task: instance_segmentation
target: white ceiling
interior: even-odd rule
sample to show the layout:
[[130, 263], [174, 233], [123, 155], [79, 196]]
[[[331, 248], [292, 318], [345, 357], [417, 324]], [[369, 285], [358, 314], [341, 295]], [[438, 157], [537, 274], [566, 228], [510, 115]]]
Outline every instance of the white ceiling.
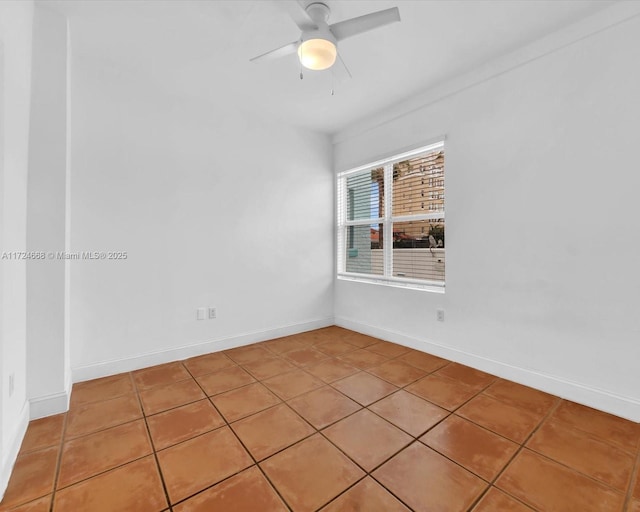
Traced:
[[[299, 79], [300, 68], [295, 54], [272, 62], [249, 63], [249, 58], [298, 39], [300, 32], [289, 16], [283, 0], [224, 1], [220, 0], [48, 0], [46, 5], [61, 11], [70, 17], [72, 49], [74, 56], [106, 61], [117, 68], [141, 74], [171, 92], [216, 103], [221, 101], [279, 118], [291, 124], [329, 133], [333, 133], [378, 110], [382, 110], [428, 88], [454, 77], [611, 5], [614, 0], [323, 0], [332, 8], [330, 23], [395, 6], [399, 7], [402, 21], [344, 41], [339, 46], [339, 51], [354, 77], [348, 81], [333, 77], [330, 71], [305, 73], [304, 81]], [[332, 79], [335, 83], [335, 95], [331, 97]]]

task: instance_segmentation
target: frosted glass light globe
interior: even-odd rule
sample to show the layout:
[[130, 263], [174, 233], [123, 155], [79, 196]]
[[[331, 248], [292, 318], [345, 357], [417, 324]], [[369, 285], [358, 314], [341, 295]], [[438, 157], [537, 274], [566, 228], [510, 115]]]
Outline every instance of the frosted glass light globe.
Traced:
[[324, 39], [309, 39], [301, 43], [298, 48], [298, 55], [301, 63], [305, 68], [313, 70], [324, 70], [330, 68], [335, 62], [337, 55], [337, 50], [335, 44], [328, 40]]

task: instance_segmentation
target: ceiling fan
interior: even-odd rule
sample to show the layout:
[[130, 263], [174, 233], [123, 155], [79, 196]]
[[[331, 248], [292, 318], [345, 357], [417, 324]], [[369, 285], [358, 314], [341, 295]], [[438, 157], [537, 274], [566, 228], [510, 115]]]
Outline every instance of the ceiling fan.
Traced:
[[375, 12], [329, 25], [330, 8], [326, 4], [319, 2], [311, 3], [305, 8], [296, 1], [286, 2], [291, 16], [301, 31], [301, 35], [298, 40], [250, 59], [251, 61], [275, 59], [297, 52], [301, 65], [307, 69], [316, 70], [324, 70], [333, 66], [338, 56], [337, 49], [337, 43], [345, 39], [391, 23], [400, 21], [400, 15], [397, 7]]

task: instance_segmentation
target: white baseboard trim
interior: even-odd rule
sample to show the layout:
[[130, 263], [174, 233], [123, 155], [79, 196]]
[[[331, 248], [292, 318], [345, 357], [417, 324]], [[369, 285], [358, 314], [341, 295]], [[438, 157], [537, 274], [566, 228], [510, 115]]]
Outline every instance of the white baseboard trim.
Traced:
[[69, 408], [69, 404], [72, 384], [71, 377], [71, 372], [67, 372], [67, 376], [64, 391], [29, 399], [30, 407], [30, 419], [33, 420], [48, 416], [66, 412]]
[[2, 459], [0, 462], [0, 502], [1, 502], [5, 492], [16, 460], [29, 423], [30, 407], [30, 403], [26, 400], [19, 414], [18, 424], [14, 434], [7, 447], [6, 452], [2, 453]]
[[350, 320], [346, 318], [336, 317], [335, 324], [348, 329], [396, 343], [454, 361], [536, 389], [636, 422], [640, 422], [640, 400], [618, 394], [560, 377], [529, 369], [516, 366], [436, 343], [432, 341], [418, 338], [405, 334]]
[[68, 392], [65, 391], [34, 398], [29, 400], [30, 404], [31, 414], [30, 419], [33, 420], [56, 414], [62, 413], [67, 411], [70, 397]]
[[210, 340], [186, 346], [178, 347], [150, 353], [73, 368], [72, 373], [73, 382], [79, 382], [135, 370], [147, 367], [179, 360], [268, 340], [334, 325], [333, 316], [322, 319], [287, 325], [275, 328], [244, 333], [228, 337]]

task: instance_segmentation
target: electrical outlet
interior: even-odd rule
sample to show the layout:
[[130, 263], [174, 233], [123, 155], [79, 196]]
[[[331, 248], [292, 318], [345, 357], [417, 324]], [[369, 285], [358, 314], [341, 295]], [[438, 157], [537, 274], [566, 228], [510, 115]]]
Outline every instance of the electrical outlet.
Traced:
[[206, 308], [202, 307], [201, 308], [197, 308], [197, 320], [205, 320], [206, 318], [206, 312], [207, 312]]
[[14, 383], [15, 379], [14, 377], [14, 373], [11, 373], [9, 376], [8, 391], [9, 396], [12, 396], [14, 391]]
[[444, 310], [442, 309], [437, 309], [436, 311], [436, 315], [437, 321], [442, 322], [444, 322]]
[[208, 310], [208, 318], [211, 319], [215, 319], [216, 317], [216, 308], [212, 307], [211, 306]]

